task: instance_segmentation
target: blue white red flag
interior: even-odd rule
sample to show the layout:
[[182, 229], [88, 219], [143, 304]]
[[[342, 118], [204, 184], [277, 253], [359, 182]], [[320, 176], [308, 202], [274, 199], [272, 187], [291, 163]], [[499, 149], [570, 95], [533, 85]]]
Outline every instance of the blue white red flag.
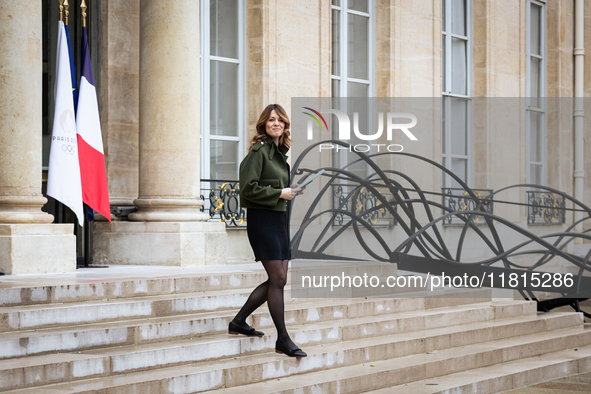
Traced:
[[96, 91], [94, 84], [90, 55], [88, 48], [86, 27], [84, 27], [82, 45], [82, 72], [81, 76], [76, 121], [77, 136], [79, 149], [78, 154], [80, 167], [83, 202], [94, 210], [100, 213], [110, 221], [111, 220], [107, 178], [106, 171], [99, 114]]

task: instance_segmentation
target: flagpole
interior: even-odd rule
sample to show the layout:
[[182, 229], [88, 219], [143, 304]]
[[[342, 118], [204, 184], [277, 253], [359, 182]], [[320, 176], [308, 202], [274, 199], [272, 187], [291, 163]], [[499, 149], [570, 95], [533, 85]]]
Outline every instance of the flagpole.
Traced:
[[65, 25], [68, 26], [69, 8], [69, 2], [68, 0], [64, 0], [65, 12]]
[[86, 1], [82, 0], [80, 5], [83, 25], [82, 32], [82, 46], [81, 53], [82, 57], [81, 68], [80, 89], [78, 99], [78, 108], [76, 123], [79, 162], [81, 174], [82, 198], [86, 207], [85, 212], [85, 263], [91, 263], [92, 239], [92, 227], [93, 211], [100, 213], [111, 223], [111, 216], [109, 200], [108, 185], [102, 136], [96, 89], [93, 74], [88, 42], [86, 18], [88, 18]]
[[[54, 200], [54, 205], [56, 222], [59, 223], [65, 223], [65, 209], [61, 203], [57, 200]], [[65, 0], [59, 0], [59, 21], [63, 23], [63, 1]]]
[[[84, 227], [83, 231], [84, 253], [84, 267], [89, 267], [90, 261], [90, 233], [91, 229], [89, 215], [89, 207], [84, 203]], [[84, 0], [82, 0], [80, 7], [82, 11], [81, 13], [82, 17], [82, 25], [83, 29], [86, 28], [86, 11], [87, 7]]]
[[[55, 203], [56, 223], [66, 223], [66, 217], [67, 213], [66, 210], [66, 206], [56, 199]], [[59, 0], [59, 21], [63, 23], [64, 4], [64, 0]]]
[[82, 0], [80, 7], [82, 10], [82, 27], [86, 27], [86, 11], [87, 7], [85, 3], [85, 0]]

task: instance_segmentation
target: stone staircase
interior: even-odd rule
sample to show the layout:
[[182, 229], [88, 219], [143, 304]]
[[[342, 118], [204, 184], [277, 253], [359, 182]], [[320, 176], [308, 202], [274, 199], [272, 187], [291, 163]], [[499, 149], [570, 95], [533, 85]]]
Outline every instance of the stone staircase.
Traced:
[[508, 300], [493, 302], [480, 291], [446, 290], [445, 294], [416, 292], [394, 298], [291, 299], [288, 285], [285, 318], [294, 341], [308, 353], [308, 358], [296, 359], [274, 353], [275, 330], [267, 310], [263, 307], [252, 316], [251, 325], [268, 333], [262, 338], [227, 335], [227, 325], [253, 288], [267, 278], [259, 266], [236, 265], [218, 273], [210, 267], [209, 272], [138, 278], [102, 278], [54, 281], [33, 286], [0, 283], [0, 391], [12, 393], [190, 393], [211, 390], [226, 393], [440, 393], [455, 389], [456, 393], [496, 393], [559, 377], [591, 371], [591, 326], [585, 326], [581, 313], [537, 313], [534, 302]]

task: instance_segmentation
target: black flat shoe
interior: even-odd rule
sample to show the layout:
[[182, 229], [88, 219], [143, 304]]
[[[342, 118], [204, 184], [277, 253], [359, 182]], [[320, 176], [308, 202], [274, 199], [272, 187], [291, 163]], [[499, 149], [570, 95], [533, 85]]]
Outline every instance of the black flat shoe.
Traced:
[[284, 345], [280, 343], [277, 340], [276, 344], [276, 348], [275, 346], [276, 353], [283, 354], [284, 354], [290, 357], [305, 357], [308, 355], [296, 346], [295, 348], [289, 349]]
[[264, 333], [260, 331], [256, 331], [255, 329], [251, 327], [248, 330], [241, 327], [237, 325], [232, 322], [229, 323], [228, 333], [233, 335], [244, 334], [242, 335], [253, 336], [262, 336], [265, 334]]

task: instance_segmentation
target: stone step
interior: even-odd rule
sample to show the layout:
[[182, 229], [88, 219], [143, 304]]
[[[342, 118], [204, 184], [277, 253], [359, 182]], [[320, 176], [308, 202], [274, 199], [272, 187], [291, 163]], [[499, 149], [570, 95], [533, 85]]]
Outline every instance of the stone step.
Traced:
[[[53, 325], [76, 324], [85, 324], [103, 321], [127, 318], [131, 319], [139, 317], [146, 318], [160, 316], [193, 313], [235, 308], [242, 305], [252, 290], [253, 289], [232, 289], [213, 291], [202, 291], [179, 294], [152, 295], [131, 298], [109, 299], [71, 303], [59, 303], [40, 305], [32, 305], [5, 307], [0, 307], [0, 329], [7, 331], [48, 327]], [[432, 308], [465, 304], [475, 299], [482, 301], [491, 299], [489, 289], [475, 289], [447, 288], [433, 291], [418, 291], [407, 293], [395, 294], [390, 297], [359, 297], [359, 299], [378, 299], [425, 298], [425, 308]], [[285, 286], [285, 302], [308, 302], [311, 298], [291, 298], [291, 286]], [[339, 299], [348, 300], [348, 296]], [[85, 321], [85, 316], [90, 318]]]
[[[101, 347], [137, 344], [174, 339], [179, 339], [218, 333], [226, 331], [228, 324], [237, 311], [225, 311], [184, 314], [173, 316], [154, 317], [146, 319], [128, 319], [115, 322], [111, 321], [80, 325], [60, 326], [42, 329], [16, 331], [0, 334], [0, 359], [43, 354], [48, 352], [77, 351]], [[456, 316], [441, 312], [434, 312], [423, 316], [422, 311], [435, 309], [441, 303], [441, 299], [419, 298], [371, 299], [298, 300], [301, 302], [286, 304], [285, 319], [288, 324], [301, 324], [319, 321], [331, 321], [404, 312], [411, 313], [400, 322], [409, 327], [433, 327], [437, 319], [443, 319], [455, 316], [461, 321], [475, 321], [483, 312], [482, 305], [476, 305], [475, 309], [469, 306], [480, 299], [465, 298], [451, 299], [450, 303], [466, 305], [469, 310], [477, 311], [480, 315], [467, 316], [461, 312]], [[506, 303], [494, 303], [494, 318], [536, 314], [536, 303], [529, 301], [513, 301]], [[273, 327], [272, 319], [264, 306], [252, 315], [251, 324], [258, 328]]]
[[235, 290], [234, 289], [186, 294], [172, 294], [153, 296], [134, 297], [133, 299], [120, 299], [101, 301], [90, 301], [77, 303], [19, 306], [0, 308], [0, 331], [13, 331], [58, 326], [86, 324], [130, 319], [159, 317], [211, 311], [240, 307], [244, 304], [251, 290]]
[[[136, 377], [142, 375], [142, 385], [151, 379], [157, 386], [163, 383], [153, 381], [151, 374], [157, 374], [175, 364], [177, 369], [169, 370], [175, 375], [182, 370], [186, 374], [186, 368], [193, 368], [188, 380], [209, 381], [214, 377], [223, 376], [226, 387], [253, 383], [259, 381], [332, 368], [446, 349], [467, 344], [484, 342], [541, 332], [547, 332], [582, 325], [582, 315], [569, 313], [551, 313], [540, 316], [532, 317], [521, 317], [474, 323], [366, 338], [361, 335], [353, 335], [350, 340], [307, 347], [308, 357], [301, 360], [277, 357], [274, 353], [262, 353], [273, 349], [275, 337], [271, 336], [260, 338], [229, 338], [225, 335], [192, 341], [184, 341], [92, 351], [75, 354], [53, 355], [54, 360], [48, 365], [49, 356], [43, 356], [0, 362], [0, 381], [4, 383], [3, 389], [47, 384], [63, 380], [73, 380], [101, 376], [100, 384], [117, 378], [112, 375], [127, 373]], [[347, 327], [353, 328], [355, 333], [363, 332], [365, 328], [359, 319], [343, 322], [337, 327], [331, 327], [330, 322], [320, 323], [314, 327], [294, 327], [294, 338], [297, 342], [298, 331], [305, 332], [304, 337], [312, 338], [311, 343], [321, 340], [323, 335], [337, 339], [346, 339], [345, 333]], [[208, 360], [192, 366], [182, 366], [182, 364]], [[157, 367], [157, 370], [135, 373], [131, 372]], [[140, 388], [134, 383], [125, 389], [135, 390]], [[250, 356], [239, 355], [253, 352], [260, 353]], [[224, 360], [215, 361], [215, 357], [229, 357]], [[92, 387], [90, 381], [79, 387]], [[577, 330], [576, 335], [581, 335], [581, 330]], [[173, 376], [171, 383], [178, 377]], [[587, 338], [591, 343], [591, 334]]]
[[[591, 346], [580, 347], [580, 343], [588, 343], [591, 339], [591, 329], [575, 328], [500, 340], [482, 344], [468, 345], [456, 348], [361, 364], [264, 381], [259, 383], [216, 390], [220, 394], [256, 393], [260, 394], [273, 393], [281, 394], [328, 393], [352, 394], [357, 393], [390, 394], [401, 394], [469, 393], [474, 394], [495, 393], [510, 389], [512, 385], [498, 384], [494, 379], [512, 380], [516, 378], [521, 381], [520, 387], [561, 376], [552, 365], [558, 360], [577, 361], [582, 372], [591, 370]], [[539, 367], [546, 368], [543, 375], [521, 367], [537, 363]], [[571, 374], [574, 369], [570, 364], [561, 373]], [[501, 371], [489, 375], [485, 371]], [[560, 365], [559, 370], [566, 366]]]
[[[372, 391], [366, 391], [366, 393], [379, 394], [442, 394], [455, 393], [478, 394], [493, 394], [521, 388], [548, 381], [591, 371], [591, 346], [584, 346], [576, 349], [572, 348], [561, 351], [543, 355], [490, 366], [423, 380]], [[548, 393], [567, 393], [562, 390], [549, 390]], [[529, 394], [536, 391], [528, 391]], [[582, 393], [580, 390], [575, 393]]]
[[[476, 322], [510, 317], [527, 316], [532, 317], [530, 302], [514, 302], [510, 304], [497, 304], [483, 303], [458, 307], [434, 309], [421, 312], [407, 312], [355, 318], [341, 320], [338, 326], [334, 327], [335, 321], [324, 321], [313, 324], [294, 325], [290, 330], [296, 343], [305, 346], [342, 341], [351, 341], [357, 339]], [[136, 362], [145, 363], [149, 358], [165, 366], [159, 359], [164, 351], [171, 351], [173, 356], [166, 356], [167, 360], [176, 359], [178, 363], [202, 360], [212, 357], [212, 350], [218, 346], [222, 349], [231, 348], [234, 356], [272, 350], [274, 346], [275, 337], [270, 335], [252, 340], [241, 336], [228, 338], [227, 333], [216, 336], [201, 336], [182, 341], [172, 341], [176, 338], [167, 338], [169, 342], [147, 345], [143, 342], [136, 343], [137, 346], [122, 346], [113, 351], [106, 349], [79, 353], [75, 352], [31, 358], [11, 359], [0, 363], [1, 376], [12, 376], [11, 370], [23, 367], [25, 374], [30, 374], [25, 369], [35, 370], [42, 366], [47, 369], [49, 364], [60, 364], [50, 369], [64, 368], [67, 363], [72, 363], [71, 370], [79, 370], [82, 365], [96, 364], [113, 365], [136, 357]], [[110, 352], [111, 361], [98, 359], [97, 352], [103, 355]], [[228, 314], [222, 326], [224, 333], [227, 328], [226, 322], [233, 317]], [[12, 351], [19, 351], [15, 340], [12, 344]], [[223, 351], [218, 357], [230, 355]], [[37, 341], [47, 347], [47, 341]], [[73, 376], [81, 376], [79, 371]], [[52, 350], [60, 346], [56, 344]]]
[[[237, 289], [254, 288], [268, 278], [263, 269], [250, 272], [218, 273], [209, 275], [150, 278], [136, 278], [124, 280], [113, 279], [109, 280], [103, 279], [99, 282], [94, 280], [87, 283], [79, 279], [74, 279], [60, 283], [34, 287], [10, 287], [0, 288], [0, 306], [16, 306], [93, 301], [124, 299], [137, 297], [191, 293], [197, 289], [207, 292], [231, 289]], [[5, 286], [11, 283], [2, 281]]]
[[[142, 318], [149, 318], [198, 313], [242, 307], [252, 289], [244, 290], [224, 290], [213, 292], [205, 292], [138, 297], [131, 299], [120, 299], [101, 301], [89, 301], [80, 303], [37, 305], [6, 307], [0, 307], [0, 330], [4, 332], [60, 326], [86, 324]], [[486, 290], [447, 289], [439, 292], [431, 292], [424, 300], [422, 309], [465, 304], [488, 299]], [[295, 299], [291, 297], [291, 289], [288, 285], [285, 290], [286, 303], [303, 302], [311, 302], [306, 298]], [[390, 298], [389, 304], [397, 304], [395, 300], [403, 298]]]
[[[147, 318], [194, 313], [239, 307], [244, 303], [252, 288], [261, 283], [263, 278], [255, 275], [256, 283], [247, 289], [227, 288], [221, 290], [202, 290], [195, 292], [193, 287], [189, 293], [179, 293], [180, 290], [189, 291], [191, 286], [179, 286], [164, 293], [164, 284], [155, 294], [145, 295], [146, 291], [135, 291], [130, 299], [117, 294], [115, 299], [106, 298], [87, 300], [88, 297], [80, 296], [80, 302], [67, 302], [8, 306], [0, 307], [0, 332], [40, 328], [63, 325], [85, 324], [126, 319]], [[205, 280], [209, 283], [223, 283], [227, 287], [234, 277], [236, 287], [244, 283], [232, 275], [226, 275], [224, 281], [211, 277], [187, 278], [175, 278], [180, 281]], [[452, 295], [462, 290], [467, 294], [461, 297], [469, 297], [473, 293], [475, 297], [487, 298], [487, 291], [483, 289], [471, 290], [459, 289], [446, 289], [440, 294]], [[433, 292], [427, 295], [433, 300], [428, 302], [435, 304], [440, 301], [437, 292]], [[286, 290], [286, 300], [291, 302], [298, 299], [290, 299], [290, 286]], [[77, 295], [76, 285], [70, 297]], [[49, 299], [67, 299], [54, 296]], [[156, 286], [157, 280], [149, 282]], [[131, 291], [121, 292], [130, 295]], [[384, 268], [377, 266], [381, 272]], [[360, 269], [352, 266], [352, 270]], [[364, 269], [371, 269], [371, 265]], [[145, 288], [149, 287], [146, 281]]]
[[[0, 330], [4, 332], [73, 325], [89, 324], [130, 319], [164, 317], [232, 309], [241, 307], [249, 296], [252, 289], [203, 291], [181, 294], [171, 294], [120, 299], [56, 304], [16, 306], [10, 307], [0, 307]], [[286, 303], [310, 302], [308, 299], [299, 299], [290, 297], [290, 289], [288, 285], [285, 290]], [[437, 304], [436, 300], [431, 304]]]
[[[253, 289], [268, 278], [261, 264], [256, 264], [234, 264], [225, 266], [170, 268], [163, 271], [163, 267], [150, 267], [146, 276], [138, 275], [138, 267], [131, 270], [120, 267], [109, 267], [108, 273], [102, 274], [101, 269], [86, 268], [92, 273], [78, 273], [86, 269], [78, 270], [76, 274], [66, 275], [48, 275], [41, 278], [32, 278], [28, 276], [19, 276], [3, 277], [0, 283], [0, 307], [93, 301], [110, 300], [149, 296], [192, 293], [196, 290], [208, 292], [232, 289]], [[292, 273], [309, 273], [317, 275], [329, 275], [337, 271], [353, 275], [365, 273], [380, 276], [396, 274], [396, 264], [387, 264], [375, 262], [299, 262], [288, 271], [288, 285], [291, 281]]]

